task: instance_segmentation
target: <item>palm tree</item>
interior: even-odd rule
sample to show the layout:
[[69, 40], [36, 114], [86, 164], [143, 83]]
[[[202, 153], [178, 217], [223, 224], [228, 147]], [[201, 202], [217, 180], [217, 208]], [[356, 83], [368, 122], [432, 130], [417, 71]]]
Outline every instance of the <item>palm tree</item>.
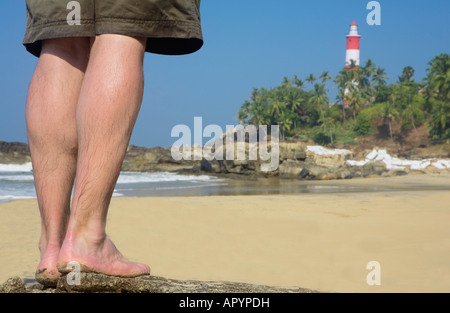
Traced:
[[323, 71], [319, 78], [325, 86], [327, 81], [328, 80], [332, 79], [332, 78], [328, 71]]
[[370, 59], [368, 59], [365, 64], [364, 69], [365, 72], [368, 77], [369, 78], [370, 78], [375, 74], [376, 68], [376, 64]]
[[355, 60], [350, 60], [350, 63], [348, 67], [344, 69], [347, 70], [349, 72], [351, 77], [353, 81], [357, 81], [357, 83], [360, 79], [360, 67], [357, 65]]
[[323, 124], [321, 126], [323, 127], [325, 131], [329, 133], [331, 144], [334, 144], [333, 133], [335, 126], [335, 122], [333, 117], [329, 114], [329, 110], [328, 109], [319, 121]]
[[357, 85], [353, 84], [351, 84], [349, 90], [349, 91], [345, 96], [346, 101], [353, 107], [353, 115], [355, 122], [356, 120], [356, 113], [359, 108], [360, 104], [364, 102], [364, 98], [363, 94]]
[[251, 93], [250, 101], [252, 102], [256, 102], [260, 95], [260, 92], [258, 88], [253, 88], [252, 92]]
[[276, 95], [271, 99], [269, 110], [269, 112], [276, 121], [286, 106], [281, 97], [280, 97]]
[[339, 89], [337, 93], [336, 100], [342, 104], [342, 106], [343, 125], [345, 129], [346, 119], [346, 115], [344, 102], [346, 102], [345, 99], [345, 89], [341, 89], [343, 88]]
[[434, 94], [442, 100], [450, 98], [449, 92], [450, 92], [450, 80], [449, 76], [450, 64], [450, 54], [441, 54], [433, 59], [429, 64], [431, 66], [427, 70], [428, 76], [427, 74], [428, 89], [433, 90], [432, 94]]
[[378, 67], [372, 77], [372, 81], [377, 87], [377, 88], [382, 85], [386, 85], [387, 75], [384, 69], [379, 67]]
[[283, 111], [279, 119], [279, 124], [282, 137], [282, 139], [285, 139], [286, 134], [289, 132], [292, 126], [293, 122], [293, 117], [292, 112], [288, 111]]
[[399, 82], [411, 82], [413, 75], [414, 77], [415, 72], [414, 68], [410, 66], [407, 66], [403, 69], [402, 74], [399, 78]]
[[291, 82], [287, 77], [283, 77], [282, 79], [281, 86], [283, 87], [287, 87], [291, 86]]
[[[295, 113], [296, 117], [298, 117], [298, 113], [300, 109], [302, 100], [301, 93], [299, 89], [295, 88], [289, 88], [284, 95], [283, 100], [286, 104], [286, 108], [288, 108], [291, 112]], [[297, 127], [297, 121], [295, 121], [299, 118], [297, 118], [293, 120], [294, 124], [294, 129], [298, 128]]]
[[335, 78], [334, 81], [335, 85], [341, 89], [346, 90], [352, 82], [353, 78], [351, 74], [347, 69], [348, 68], [343, 68], [338, 74]]
[[302, 98], [300, 93], [298, 89], [294, 88], [290, 88], [284, 93], [283, 97], [284, 101], [287, 105], [287, 109], [288, 108], [293, 112], [297, 112], [300, 107]]
[[294, 84], [297, 88], [302, 89], [302, 88], [304, 84], [303, 80], [298, 78], [297, 75], [295, 75], [293, 81]]
[[251, 104], [250, 101], [246, 100], [239, 111], [238, 112], [238, 119], [241, 121], [246, 122], [249, 117], [249, 112]]
[[314, 84], [317, 79], [314, 75], [314, 74], [311, 73], [308, 77], [305, 78], [306, 81], [312, 85], [314, 85]]
[[387, 101], [389, 94], [387, 82], [388, 78], [386, 73], [384, 69], [379, 67], [378, 67], [375, 72], [375, 73], [372, 77], [372, 82], [374, 86], [375, 100], [375, 102], [379, 102], [378, 103]]
[[420, 139], [416, 126], [416, 119], [421, 113], [422, 115], [420, 104], [422, 100], [422, 96], [420, 94], [416, 95], [412, 101], [409, 101], [403, 109], [402, 113], [402, 117], [403, 121], [407, 123], [410, 122], [414, 129], [416, 134], [417, 139], [420, 146]]
[[[334, 82], [339, 89], [337, 96], [338, 100], [342, 102], [343, 116], [343, 122], [345, 126], [346, 115], [345, 110], [347, 105], [350, 104], [351, 98], [350, 91], [355, 88], [354, 77], [353, 73], [347, 68], [343, 68], [335, 78]], [[356, 66], [356, 63], [351, 59], [350, 69]], [[356, 113], [354, 110], [354, 117], [356, 120]]]
[[395, 93], [392, 93], [390, 100], [384, 103], [384, 105], [382, 108], [382, 114], [383, 118], [387, 119], [389, 127], [391, 141], [393, 139], [392, 128], [392, 121], [398, 116], [398, 112], [396, 109], [395, 105], [396, 97]]
[[448, 69], [450, 66], [450, 55], [448, 54], [439, 54], [441, 55], [435, 57], [432, 61], [429, 62], [430, 67], [427, 70], [427, 71], [429, 75], [442, 74], [446, 73]]
[[449, 64], [449, 68], [445, 71], [447, 72], [439, 73], [435, 74], [432, 80], [432, 86], [433, 84], [435, 90], [438, 91], [439, 94], [442, 99], [450, 99], [450, 61]]
[[428, 86], [427, 90], [428, 98], [428, 102], [431, 106], [430, 133], [434, 139], [450, 139], [450, 54], [441, 54], [433, 59], [429, 64], [431, 66], [427, 70], [428, 76], [427, 74]]
[[321, 84], [315, 84], [314, 87], [313, 95], [312, 96], [309, 100], [309, 104], [311, 104], [319, 113], [321, 117], [323, 117], [324, 111], [326, 108], [327, 103], [328, 105], [329, 99], [327, 94], [327, 90], [325, 89], [325, 85]]
[[268, 99], [268, 92], [265, 88], [260, 89], [254, 88], [252, 91], [250, 99], [245, 102], [240, 113], [240, 117], [245, 117], [247, 122], [254, 125], [258, 126], [263, 125], [268, 125], [271, 121], [270, 122]]
[[432, 128], [430, 132], [434, 139], [450, 139], [450, 106], [445, 103], [440, 101], [436, 101], [437, 102], [433, 105], [433, 109], [431, 117]]
[[364, 67], [356, 67], [353, 74], [354, 75], [354, 79], [360, 87], [361, 92], [367, 95], [366, 100], [368, 105], [372, 104], [375, 100], [374, 90], [373, 85], [373, 77], [376, 72], [376, 64], [370, 59], [365, 62]]
[[250, 114], [251, 116], [250, 123], [257, 126], [264, 125], [266, 120], [265, 116], [266, 114], [266, 109], [261, 101], [257, 101], [252, 104], [250, 108]]

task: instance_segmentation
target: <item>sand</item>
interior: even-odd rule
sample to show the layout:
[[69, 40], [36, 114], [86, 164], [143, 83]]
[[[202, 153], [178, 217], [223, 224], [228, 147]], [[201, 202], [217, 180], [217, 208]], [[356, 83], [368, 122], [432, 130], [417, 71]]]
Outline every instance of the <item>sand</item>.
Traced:
[[[424, 184], [448, 186], [447, 190], [340, 193], [322, 195], [316, 194], [243, 196], [112, 198], [107, 231], [119, 249], [130, 259], [150, 264], [154, 275], [177, 279], [218, 280], [244, 282], [289, 287], [303, 287], [328, 292], [450, 292], [450, 175], [430, 176], [421, 175], [391, 178], [354, 180], [339, 182], [343, 184], [387, 184], [408, 186], [420, 180]], [[37, 248], [40, 226], [36, 200], [21, 200], [0, 204], [0, 283], [12, 276], [32, 277], [39, 259]], [[371, 260], [380, 263], [381, 285], [368, 286], [366, 278], [371, 271], [366, 267]]]

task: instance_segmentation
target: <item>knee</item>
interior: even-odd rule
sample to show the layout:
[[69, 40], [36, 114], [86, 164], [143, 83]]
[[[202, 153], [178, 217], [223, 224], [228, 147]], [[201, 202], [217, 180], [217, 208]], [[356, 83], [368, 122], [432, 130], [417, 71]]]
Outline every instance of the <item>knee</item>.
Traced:
[[42, 43], [42, 50], [41, 54], [48, 53], [57, 56], [71, 64], [72, 64], [78, 67], [82, 66], [86, 67], [88, 62], [90, 50], [90, 39], [87, 37], [69, 37], [67, 38], [59, 38], [44, 40]]

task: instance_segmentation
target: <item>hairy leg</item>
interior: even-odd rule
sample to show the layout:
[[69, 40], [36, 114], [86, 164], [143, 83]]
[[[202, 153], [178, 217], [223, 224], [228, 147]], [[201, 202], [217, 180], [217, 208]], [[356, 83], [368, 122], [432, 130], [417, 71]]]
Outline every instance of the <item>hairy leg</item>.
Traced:
[[39, 246], [41, 257], [37, 272], [42, 279], [51, 281], [60, 276], [56, 268], [56, 262], [66, 231], [69, 214], [70, 197], [73, 185], [76, 167], [77, 143], [77, 135], [75, 118], [77, 102], [89, 55], [89, 38], [66, 38], [43, 41], [42, 53], [30, 84], [27, 101], [26, 114], [28, 138], [32, 157], [34, 179], [41, 219], [41, 235]]
[[78, 261], [84, 269], [111, 275], [130, 277], [149, 273], [150, 270], [148, 266], [131, 262], [125, 259], [106, 235], [105, 230], [107, 213], [110, 202], [142, 100], [143, 90], [143, 61], [145, 40], [126, 36], [105, 34], [97, 36], [92, 45], [90, 59], [83, 83], [77, 108], [78, 157], [75, 187], [71, 214], [67, 232], [57, 265], [62, 272], [70, 261]]

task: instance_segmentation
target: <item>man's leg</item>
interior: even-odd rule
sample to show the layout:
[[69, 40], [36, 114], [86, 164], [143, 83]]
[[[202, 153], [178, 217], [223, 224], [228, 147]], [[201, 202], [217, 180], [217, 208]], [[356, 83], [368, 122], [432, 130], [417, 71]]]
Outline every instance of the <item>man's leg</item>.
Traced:
[[58, 259], [58, 268], [63, 271], [69, 262], [78, 261], [84, 269], [111, 275], [130, 277], [149, 273], [150, 269], [147, 265], [130, 262], [123, 257], [105, 233], [106, 219], [110, 201], [121, 167], [142, 100], [143, 90], [143, 59], [146, 40], [110, 34], [97, 36], [93, 43], [88, 67], [84, 79], [77, 108], [76, 118], [78, 138], [78, 154], [76, 178], [72, 207], [67, 233]]
[[76, 167], [77, 143], [77, 135], [75, 118], [78, 98], [89, 55], [89, 38], [67, 38], [61, 39], [47, 40], [43, 42], [42, 52], [30, 85], [28, 95], [26, 113], [28, 137], [32, 158], [34, 178], [41, 218], [41, 236], [39, 244], [41, 258], [36, 276], [51, 283], [60, 276], [56, 268], [57, 257], [65, 235], [69, 214], [70, 197], [73, 185]]

